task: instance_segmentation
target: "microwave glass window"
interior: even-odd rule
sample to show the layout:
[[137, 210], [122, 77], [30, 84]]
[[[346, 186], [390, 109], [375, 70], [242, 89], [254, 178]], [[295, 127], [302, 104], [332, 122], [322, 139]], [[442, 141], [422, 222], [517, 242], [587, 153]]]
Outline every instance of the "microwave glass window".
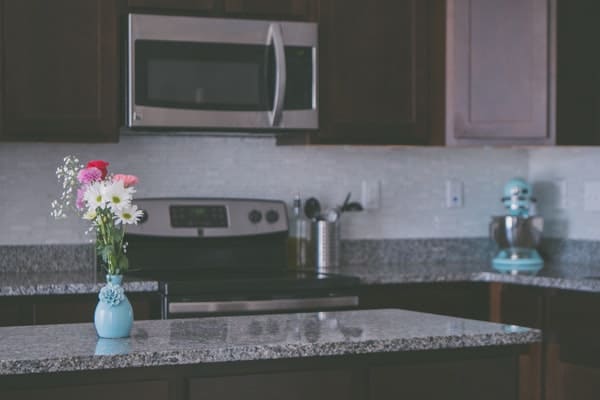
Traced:
[[159, 107], [216, 110], [267, 110], [271, 108], [267, 93], [267, 72], [265, 63], [267, 46], [253, 45], [151, 41], [136, 41], [135, 49], [136, 59], [136, 78], [135, 83], [136, 103], [140, 105]]
[[[273, 46], [257, 45], [138, 40], [135, 44], [135, 86], [136, 104], [155, 107], [233, 111], [268, 111], [273, 109], [276, 78], [275, 50]], [[314, 53], [312, 47], [286, 46], [285, 51], [287, 74], [286, 92], [284, 100], [284, 110], [304, 110], [313, 108], [313, 73]]]
[[209, 61], [195, 62], [184, 60], [173, 60], [156, 59], [148, 61], [147, 94], [149, 102], [160, 103], [164, 102], [175, 105], [181, 104], [188, 105], [219, 105], [224, 106], [231, 105], [234, 98], [237, 106], [253, 108], [260, 104], [260, 90], [257, 78], [261, 68], [256, 64], [246, 63], [210, 62]]

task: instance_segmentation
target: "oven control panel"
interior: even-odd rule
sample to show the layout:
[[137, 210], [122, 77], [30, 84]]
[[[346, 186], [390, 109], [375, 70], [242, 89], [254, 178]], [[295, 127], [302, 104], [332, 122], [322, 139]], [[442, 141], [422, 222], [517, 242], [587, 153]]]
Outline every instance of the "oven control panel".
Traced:
[[286, 232], [288, 228], [286, 203], [277, 200], [243, 199], [191, 198], [162, 198], [160, 199], [138, 199], [133, 202], [144, 212], [144, 216], [138, 225], [128, 226], [128, 234], [149, 236], [180, 237], [231, 237]]

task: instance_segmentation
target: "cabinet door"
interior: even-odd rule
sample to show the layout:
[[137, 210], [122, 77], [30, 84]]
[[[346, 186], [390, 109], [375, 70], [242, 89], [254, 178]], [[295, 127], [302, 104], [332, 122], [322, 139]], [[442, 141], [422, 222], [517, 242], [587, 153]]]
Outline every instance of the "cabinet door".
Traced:
[[[57, 324], [68, 323], [93, 322], [95, 308], [98, 301], [97, 295], [75, 295], [69, 296], [65, 295], [63, 296], [42, 296], [34, 298], [34, 320], [35, 324]], [[160, 319], [160, 300], [158, 294], [146, 293], [127, 293], [127, 296], [132, 306], [135, 320]]]
[[[543, 318], [544, 312], [544, 292], [531, 287], [523, 286], [505, 285], [498, 283], [493, 283], [490, 287], [491, 298], [490, 303], [490, 314], [492, 322], [496, 322], [542, 329], [544, 324]], [[519, 357], [519, 400], [538, 400], [542, 399], [543, 371], [543, 346], [540, 342], [529, 346]]]
[[8, 326], [29, 325], [33, 325], [33, 315], [32, 306], [30, 303], [12, 299], [10, 300], [3, 300], [0, 306], [0, 326]]
[[446, 119], [446, 141], [448, 145], [497, 143], [512, 144], [552, 144], [555, 140], [555, 96], [554, 17], [555, 0], [447, 0]]
[[548, 297], [548, 325], [547, 329], [548, 343], [546, 357], [546, 400], [566, 400], [575, 399], [580, 400], [597, 399], [600, 388], [600, 344], [597, 340], [600, 336], [600, 295], [593, 293], [559, 291]]
[[492, 400], [499, 400], [516, 399], [516, 389], [517, 377], [514, 359], [511, 357], [476, 360], [453, 361], [433, 363], [424, 363], [420, 365], [389, 366], [372, 368], [369, 381], [369, 400], [429, 399]]
[[387, 308], [398, 308], [415, 311], [467, 318], [484, 320], [488, 320], [488, 288], [487, 284], [469, 283], [447, 283], [441, 284], [425, 283], [422, 284], [376, 285], [364, 287], [360, 295], [360, 307], [364, 309]]
[[15, 400], [62, 400], [75, 399], [98, 400], [104, 400], [108, 398], [112, 400], [129, 400], [133, 399], [156, 400], [169, 400], [168, 386], [168, 382], [164, 381], [149, 381], [147, 382], [138, 382], [111, 384], [99, 384], [80, 386], [54, 388], [36, 389], [10, 390], [4, 390], [0, 389], [0, 398]]
[[132, 8], [162, 9], [166, 9], [184, 11], [212, 11], [215, 7], [215, 0], [128, 0], [128, 6]]
[[243, 16], [261, 18], [289, 19], [292, 20], [306, 20], [310, 19], [313, 8], [312, 0], [224, 0], [224, 5], [225, 13], [237, 16]]
[[189, 400], [215, 399], [222, 400], [235, 400], [239, 399], [250, 400], [302, 400], [306, 399], [317, 400], [357, 400], [362, 399], [363, 390], [360, 386], [362, 379], [356, 379], [356, 372], [348, 371], [309, 371], [303, 372], [276, 373], [253, 375], [189, 379]]
[[427, 124], [427, 13], [428, 2], [421, 0], [321, 0], [319, 13], [320, 31], [320, 131], [314, 141], [324, 143], [391, 144], [424, 144], [428, 143]]
[[120, 67], [118, 53], [118, 0], [22, 0], [16, 1], [4, 0], [1, 16], [4, 36], [2, 45], [4, 100], [2, 109], [4, 113], [4, 137], [10, 140], [73, 141], [116, 141], [118, 137], [119, 73]]

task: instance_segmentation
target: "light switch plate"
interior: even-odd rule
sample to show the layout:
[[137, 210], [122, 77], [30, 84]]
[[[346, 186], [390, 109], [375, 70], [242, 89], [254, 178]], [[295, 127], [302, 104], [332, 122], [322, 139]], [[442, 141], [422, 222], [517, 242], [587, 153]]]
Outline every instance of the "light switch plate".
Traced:
[[458, 180], [452, 179], [446, 181], [446, 208], [460, 208], [464, 206], [464, 193], [463, 182]]

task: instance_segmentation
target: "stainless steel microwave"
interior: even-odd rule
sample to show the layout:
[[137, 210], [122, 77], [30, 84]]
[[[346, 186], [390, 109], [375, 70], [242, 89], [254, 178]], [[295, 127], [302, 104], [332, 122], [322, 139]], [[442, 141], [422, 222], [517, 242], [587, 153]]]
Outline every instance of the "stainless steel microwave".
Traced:
[[312, 23], [207, 18], [195, 17], [130, 14], [128, 18], [128, 71], [126, 123], [130, 128], [174, 128], [240, 130], [285, 130], [318, 128], [317, 25]]

